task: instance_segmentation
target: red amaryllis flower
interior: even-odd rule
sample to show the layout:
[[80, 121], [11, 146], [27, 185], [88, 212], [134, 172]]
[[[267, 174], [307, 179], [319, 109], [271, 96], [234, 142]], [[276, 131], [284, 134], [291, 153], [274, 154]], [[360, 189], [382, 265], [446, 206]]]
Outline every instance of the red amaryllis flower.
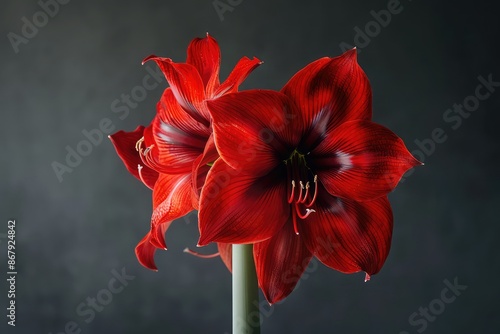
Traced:
[[[151, 229], [136, 247], [136, 254], [141, 264], [155, 271], [154, 254], [157, 248], [166, 249], [164, 235], [172, 221], [185, 215], [198, 206], [199, 194], [210, 166], [219, 156], [212, 140], [211, 118], [207, 108], [205, 100], [209, 99], [214, 100], [225, 94], [236, 92], [239, 86], [252, 70], [261, 63], [258, 59], [241, 58], [225, 82], [219, 84], [220, 50], [216, 41], [207, 34], [207, 38], [195, 38], [188, 47], [186, 63], [175, 63], [171, 59], [151, 56], [144, 60], [154, 60], [163, 72], [170, 86], [166, 89], [157, 105], [157, 114], [149, 127], [139, 127], [130, 133], [119, 131], [110, 137], [119, 155], [130, 172], [153, 190], [153, 212], [151, 220]], [[228, 248], [221, 246], [221, 252]]]
[[215, 142], [220, 156], [209, 172], [201, 196], [199, 217], [200, 247], [211, 242], [238, 243], [254, 243], [254, 256], [259, 284], [269, 302], [274, 303], [284, 298], [292, 291], [313, 255], [327, 266], [345, 273], [366, 272], [366, 279], [380, 270], [388, 254], [391, 240], [393, 219], [387, 195], [397, 184], [405, 171], [421, 163], [412, 157], [399, 137], [386, 128], [370, 121], [372, 111], [371, 90], [367, 77], [357, 63], [355, 49], [335, 58], [322, 58], [310, 64], [296, 74], [280, 92], [256, 90], [229, 95], [208, 103], [213, 120]]

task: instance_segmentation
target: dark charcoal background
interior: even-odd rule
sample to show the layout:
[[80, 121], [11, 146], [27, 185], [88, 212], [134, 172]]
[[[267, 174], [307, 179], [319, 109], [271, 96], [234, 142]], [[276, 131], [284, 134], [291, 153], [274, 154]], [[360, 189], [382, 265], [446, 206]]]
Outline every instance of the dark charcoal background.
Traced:
[[[81, 131], [95, 129], [103, 118], [109, 118], [116, 129], [131, 130], [152, 120], [156, 103], [166, 85], [165, 80], [121, 120], [111, 109], [112, 102], [141, 84], [150, 64], [141, 67], [141, 59], [152, 53], [183, 61], [189, 40], [209, 32], [219, 41], [222, 51], [222, 79], [242, 55], [259, 57], [266, 63], [255, 71], [241, 88], [280, 88], [297, 70], [319, 57], [340, 55], [342, 42], [353, 44], [357, 27], [362, 30], [373, 18], [369, 11], [386, 9], [388, 1], [297, 1], [233, 0], [233, 10], [224, 13], [222, 22], [211, 1], [72, 1], [59, 7], [59, 12], [15, 53], [6, 35], [10, 32], [21, 34], [24, 16], [30, 21], [40, 7], [35, 0], [2, 2], [1, 17], [2, 140], [1, 187], [1, 277], [5, 277], [7, 220], [15, 217], [17, 223], [17, 327], [6, 326], [6, 280], [0, 279], [1, 333], [60, 333], [71, 320], [85, 333], [223, 333], [231, 331], [231, 277], [219, 259], [203, 260], [181, 253], [185, 246], [195, 247], [197, 239], [196, 216], [176, 222], [167, 234], [168, 252], [157, 253], [158, 274], [139, 266], [132, 250], [148, 229], [151, 208], [150, 191], [128, 174], [106, 137], [76, 168], [59, 182], [50, 164], [54, 161], [64, 162], [67, 144], [74, 149], [84, 137]], [[455, 130], [443, 120], [444, 111], [474, 94], [480, 75], [500, 82], [497, 9], [487, 1], [439, 2], [427, 0], [401, 0], [402, 11], [368, 41], [358, 40], [360, 63], [371, 80], [374, 96], [374, 120], [397, 132], [412, 150], [419, 150], [416, 140], [428, 140], [435, 128], [442, 128], [448, 139], [420, 157], [425, 162], [390, 195], [395, 217], [393, 247], [383, 270], [368, 283], [363, 283], [363, 274], [343, 275], [314, 262], [296, 290], [282, 303], [264, 311], [263, 333], [418, 333], [496, 333], [499, 326], [498, 285], [498, 169], [500, 87]], [[136, 276], [89, 324], [76, 311], [78, 305], [107, 287], [114, 269]], [[409, 324], [410, 315], [440, 298], [444, 280], [455, 280], [468, 288], [425, 326]]]

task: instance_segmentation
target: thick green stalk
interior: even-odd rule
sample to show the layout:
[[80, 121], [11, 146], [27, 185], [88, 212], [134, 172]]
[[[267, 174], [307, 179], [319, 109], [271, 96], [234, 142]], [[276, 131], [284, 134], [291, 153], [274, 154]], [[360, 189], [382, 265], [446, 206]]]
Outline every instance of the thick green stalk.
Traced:
[[232, 285], [233, 299], [233, 334], [260, 334], [260, 321], [259, 302], [258, 285], [253, 256], [253, 245], [232, 245], [232, 275], [233, 281]]

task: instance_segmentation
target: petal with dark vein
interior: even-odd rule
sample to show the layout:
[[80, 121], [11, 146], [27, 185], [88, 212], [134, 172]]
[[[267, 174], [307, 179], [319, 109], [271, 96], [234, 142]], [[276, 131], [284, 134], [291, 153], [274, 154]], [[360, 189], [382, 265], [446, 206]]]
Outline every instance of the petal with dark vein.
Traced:
[[421, 164], [408, 151], [403, 142], [398, 136], [388, 129], [370, 121], [353, 121], [342, 124], [326, 137], [310, 155], [319, 178], [330, 194], [340, 197], [361, 201], [370, 200], [383, 196], [394, 189], [403, 175], [408, 169]]
[[[170, 225], [172, 221], [185, 215], [193, 209], [191, 195], [191, 178], [189, 173], [187, 174], [176, 174], [172, 175], [166, 174], [161, 174], [157, 182], [153, 191], [153, 211], [151, 221], [151, 227], [152, 235], [151, 242], [156, 246], [160, 248], [165, 248], [164, 233]], [[161, 227], [164, 230], [158, 231]]]
[[293, 228], [293, 224], [290, 219], [277, 234], [268, 240], [254, 244], [254, 257], [259, 284], [267, 301], [271, 304], [277, 303], [288, 296], [292, 292], [312, 257], [312, 253], [307, 248], [301, 235], [296, 235]]
[[303, 121], [309, 132], [305, 140], [305, 145], [312, 148], [321, 141], [324, 133], [347, 121], [358, 119], [370, 120], [372, 115], [372, 91], [367, 77], [357, 62], [356, 50], [354, 49], [334, 58], [322, 58], [311, 63], [295, 74], [283, 88], [282, 92], [291, 98], [301, 111]]
[[258, 178], [240, 173], [228, 166], [220, 157], [214, 164], [209, 172], [201, 194], [199, 217], [200, 240], [197, 245], [204, 246], [211, 242], [238, 243], [252, 243], [265, 240], [277, 233], [286, 221], [289, 215], [289, 205], [286, 198], [286, 186], [282, 171], [277, 170], [265, 176]]
[[389, 253], [392, 235], [393, 221], [392, 213], [388, 199], [384, 197], [368, 202], [359, 202], [337, 198], [328, 194], [324, 189], [321, 189], [315, 210], [317, 211], [299, 225], [300, 236], [302, 235], [309, 250], [324, 264], [343, 273], [352, 273], [363, 271], [370, 275], [377, 273], [383, 265]]
[[219, 86], [220, 51], [220, 49], [215, 39], [208, 35], [204, 38], [195, 38], [188, 47], [186, 63], [193, 65], [198, 71], [204, 84], [207, 96], [211, 96], [216, 88]]
[[249, 173], [257, 176], [266, 174], [290, 155], [294, 147], [300, 140], [300, 124], [294, 122], [295, 110], [290, 110], [288, 106], [288, 99], [282, 94], [277, 92], [260, 90], [252, 90], [226, 95], [213, 101], [207, 101], [213, 120], [213, 129], [215, 142], [222, 159], [232, 167], [245, 173]]

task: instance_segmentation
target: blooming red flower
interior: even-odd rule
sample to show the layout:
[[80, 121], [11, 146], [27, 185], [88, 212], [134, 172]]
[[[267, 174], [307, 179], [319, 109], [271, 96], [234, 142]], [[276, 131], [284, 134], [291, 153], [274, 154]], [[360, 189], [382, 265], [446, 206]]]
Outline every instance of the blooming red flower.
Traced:
[[213, 242], [234, 243], [254, 243], [254, 256], [259, 284], [269, 302], [274, 303], [284, 298], [291, 292], [313, 256], [329, 267], [345, 273], [366, 272], [366, 279], [380, 270], [390, 250], [393, 219], [387, 195], [397, 184], [405, 171], [421, 163], [412, 157], [399, 137], [386, 128], [371, 121], [372, 109], [372, 93], [367, 77], [357, 63], [355, 49], [335, 58], [322, 58], [310, 64], [296, 74], [280, 92], [256, 90], [230, 94], [208, 104], [213, 119], [214, 137], [220, 156], [209, 172], [201, 194], [199, 218], [200, 246]]
[[[110, 137], [119, 155], [130, 172], [147, 186], [153, 190], [153, 212], [151, 220], [151, 229], [136, 247], [136, 254], [140, 263], [148, 268], [155, 270], [154, 255], [156, 249], [166, 249], [164, 235], [172, 221], [185, 215], [198, 207], [199, 193], [211, 164], [219, 157], [212, 138], [211, 118], [205, 100], [214, 100], [225, 94], [237, 91], [238, 87], [253, 69], [261, 63], [258, 59], [241, 58], [225, 82], [219, 84], [220, 50], [216, 41], [207, 34], [207, 38], [195, 38], [188, 47], [186, 63], [175, 63], [171, 59], [151, 56], [143, 61], [154, 60], [163, 72], [170, 86], [166, 89], [157, 105], [157, 114], [149, 127], [141, 127], [130, 133], [119, 131]], [[221, 245], [222, 252], [228, 247]]]

